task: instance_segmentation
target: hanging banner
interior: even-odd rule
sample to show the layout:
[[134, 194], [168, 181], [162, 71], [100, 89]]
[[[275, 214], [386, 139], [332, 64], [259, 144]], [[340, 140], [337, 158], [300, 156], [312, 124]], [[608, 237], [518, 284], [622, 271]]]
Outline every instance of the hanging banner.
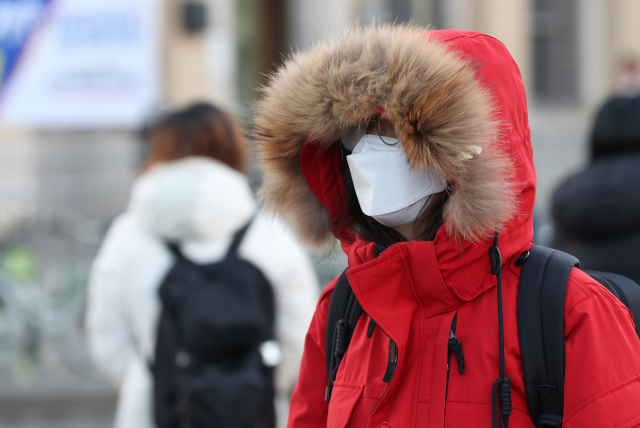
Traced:
[[139, 126], [159, 104], [161, 94], [160, 75], [160, 0], [0, 0], [0, 65], [3, 73], [0, 82], [0, 122], [38, 128], [129, 128]]
[[48, 0], [0, 0], [0, 87], [4, 85], [8, 80], [32, 30], [45, 9]]

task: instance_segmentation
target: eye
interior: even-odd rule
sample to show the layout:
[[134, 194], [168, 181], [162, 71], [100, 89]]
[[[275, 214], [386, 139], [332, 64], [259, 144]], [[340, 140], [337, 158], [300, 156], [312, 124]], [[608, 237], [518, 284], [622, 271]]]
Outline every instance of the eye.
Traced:
[[367, 123], [365, 128], [367, 134], [371, 134], [375, 133], [377, 125], [377, 120], [373, 119], [370, 119]]

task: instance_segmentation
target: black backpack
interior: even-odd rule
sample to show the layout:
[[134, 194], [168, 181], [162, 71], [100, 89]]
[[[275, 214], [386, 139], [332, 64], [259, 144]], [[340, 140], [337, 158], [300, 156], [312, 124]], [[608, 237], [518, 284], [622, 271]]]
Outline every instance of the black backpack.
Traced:
[[[579, 267], [579, 261], [574, 257], [559, 251], [536, 245], [518, 257], [516, 264], [523, 265], [519, 283], [517, 315], [526, 396], [531, 417], [536, 427], [561, 428], [563, 411], [565, 359], [564, 338], [564, 307], [567, 284], [572, 267]], [[331, 298], [326, 331], [326, 350], [328, 381], [325, 400], [329, 402], [333, 384], [341, 361], [347, 349], [357, 322], [363, 311], [352, 290], [345, 272], [338, 278]], [[628, 278], [612, 273], [585, 271], [628, 307], [635, 320], [640, 320], [640, 286]], [[462, 362], [458, 362], [459, 368], [464, 366], [463, 357], [456, 352], [459, 341], [455, 336], [450, 339], [449, 348]], [[368, 330], [369, 336], [376, 323], [372, 320]], [[640, 321], [636, 326], [636, 332], [640, 337]], [[377, 256], [381, 250], [374, 247]], [[394, 361], [390, 356], [390, 365]]]
[[271, 285], [261, 271], [251, 263], [238, 257], [237, 252], [249, 224], [235, 235], [225, 258], [217, 263], [201, 265], [186, 259], [175, 244], [167, 244], [175, 259], [175, 263], [162, 282], [159, 291], [162, 307], [158, 328], [154, 362], [150, 365], [154, 382], [154, 416], [158, 428], [271, 428], [275, 427], [273, 368], [264, 365], [260, 351], [260, 345], [273, 339], [274, 313], [274, 299]]
[[[518, 326], [525, 388], [530, 415], [537, 427], [561, 428], [562, 422], [564, 395], [565, 351], [564, 346], [564, 307], [568, 278], [573, 267], [579, 267], [579, 260], [566, 253], [536, 245], [519, 257], [518, 263], [522, 264], [522, 269], [518, 293]], [[629, 278], [611, 273], [585, 271], [628, 307], [636, 321], [636, 334], [640, 332], [640, 286]]]

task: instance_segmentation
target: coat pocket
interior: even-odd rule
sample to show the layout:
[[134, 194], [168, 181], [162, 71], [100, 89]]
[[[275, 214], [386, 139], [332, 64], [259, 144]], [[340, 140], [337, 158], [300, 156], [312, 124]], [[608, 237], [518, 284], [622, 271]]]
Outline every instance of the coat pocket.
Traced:
[[335, 382], [332, 392], [328, 410], [327, 428], [346, 428], [353, 414], [355, 408], [364, 390], [364, 385], [351, 384], [340, 382]]

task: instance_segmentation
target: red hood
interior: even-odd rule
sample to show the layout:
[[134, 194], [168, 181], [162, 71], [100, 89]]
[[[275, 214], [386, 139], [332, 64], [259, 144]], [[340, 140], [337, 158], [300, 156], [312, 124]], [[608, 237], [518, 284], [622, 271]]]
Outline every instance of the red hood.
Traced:
[[534, 189], [524, 92], [517, 68], [503, 45], [494, 39], [481, 34], [445, 31], [421, 33], [417, 28], [408, 26], [375, 26], [348, 31], [340, 40], [319, 44], [309, 51], [293, 55], [274, 75], [264, 90], [265, 96], [257, 105], [256, 119], [258, 157], [264, 172], [262, 194], [266, 209], [277, 212], [291, 225], [301, 241], [317, 249], [331, 247], [334, 234], [347, 244], [351, 241], [340, 215], [349, 209], [339, 168], [338, 138], [351, 129], [363, 126], [374, 115], [381, 111], [394, 120], [399, 139], [412, 166], [417, 169], [428, 167], [447, 179], [449, 197], [444, 206], [445, 229], [450, 238], [477, 243], [492, 236], [498, 218], [502, 229], [511, 223], [518, 213], [528, 218], [533, 202], [524, 197], [524, 189]]

